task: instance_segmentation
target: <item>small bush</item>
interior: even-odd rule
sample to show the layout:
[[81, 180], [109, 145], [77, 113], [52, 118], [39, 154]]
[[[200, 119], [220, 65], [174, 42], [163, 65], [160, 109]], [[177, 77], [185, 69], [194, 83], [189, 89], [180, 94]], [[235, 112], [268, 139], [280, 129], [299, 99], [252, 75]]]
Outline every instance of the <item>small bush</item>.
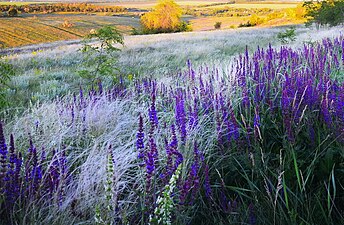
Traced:
[[139, 35], [143, 32], [141, 32], [134, 27], [132, 27], [131, 30], [131, 34], [134, 35]]
[[220, 29], [222, 24], [222, 22], [216, 22], [214, 25], [215, 30], [216, 29]]
[[8, 11], [8, 16], [13, 17], [14, 17], [18, 15], [18, 13], [17, 9], [14, 8], [10, 8]]
[[175, 31], [178, 32], [188, 32], [192, 31], [192, 28], [190, 24], [184, 21], [182, 21], [179, 25], [177, 30]]
[[250, 17], [249, 22], [249, 23], [253, 25], [254, 26], [262, 24], [264, 21], [265, 20], [260, 17], [254, 14]]
[[75, 25], [67, 20], [66, 19], [62, 25], [63, 28], [69, 28], [74, 26]]
[[296, 37], [295, 28], [289, 28], [284, 32], [282, 32], [278, 33], [277, 37], [279, 41], [283, 44], [287, 44], [296, 40]]
[[247, 23], [240, 23], [238, 26], [238, 28], [245, 27], [251, 27], [255, 26], [255, 24], [251, 24], [250, 21], [245, 22]]

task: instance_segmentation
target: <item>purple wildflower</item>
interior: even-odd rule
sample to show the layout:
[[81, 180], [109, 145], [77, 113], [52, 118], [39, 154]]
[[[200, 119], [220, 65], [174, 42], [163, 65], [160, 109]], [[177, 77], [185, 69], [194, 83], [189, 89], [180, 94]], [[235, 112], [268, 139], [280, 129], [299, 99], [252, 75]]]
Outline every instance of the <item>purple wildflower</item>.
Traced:
[[137, 138], [136, 145], [138, 152], [138, 158], [142, 160], [143, 158], [144, 160], [144, 147], [145, 149], [144, 142], [144, 136], [143, 123], [143, 119], [140, 113], [139, 118], [139, 128], [136, 136]]
[[[3, 126], [3, 125], [0, 121], [0, 180], [2, 184], [2, 182], [1, 180], [5, 177], [7, 169], [7, 155], [8, 151], [4, 135]], [[1, 185], [0, 188], [2, 185], [1, 183]]]
[[255, 211], [253, 203], [252, 202], [249, 206], [249, 224], [251, 225], [255, 225], [257, 221], [255, 213]]
[[156, 106], [155, 107], [156, 99], [155, 90], [154, 87], [151, 95], [151, 105], [149, 111], [149, 116], [151, 125], [153, 128], [157, 128], [158, 124], [158, 119], [157, 115]]
[[177, 125], [179, 129], [181, 135], [181, 139], [182, 143], [185, 143], [187, 134], [186, 133], [186, 116], [185, 111], [184, 98], [182, 93], [180, 92], [176, 97], [176, 111], [175, 113]]

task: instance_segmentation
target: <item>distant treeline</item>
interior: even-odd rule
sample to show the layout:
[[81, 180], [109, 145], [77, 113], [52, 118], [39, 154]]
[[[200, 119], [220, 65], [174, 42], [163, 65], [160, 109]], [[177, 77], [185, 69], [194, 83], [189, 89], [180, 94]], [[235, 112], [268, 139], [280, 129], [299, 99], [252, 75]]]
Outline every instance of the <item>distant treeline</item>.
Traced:
[[13, 5], [0, 5], [0, 11], [3, 12], [7, 12], [12, 8], [13, 8], [20, 12], [25, 13], [43, 13], [66, 12], [83, 12], [87, 13], [100, 12], [124, 12], [127, 10], [123, 7], [119, 6], [104, 6], [85, 3], [58, 3], [54, 4], [41, 4], [19, 5], [21, 6]]

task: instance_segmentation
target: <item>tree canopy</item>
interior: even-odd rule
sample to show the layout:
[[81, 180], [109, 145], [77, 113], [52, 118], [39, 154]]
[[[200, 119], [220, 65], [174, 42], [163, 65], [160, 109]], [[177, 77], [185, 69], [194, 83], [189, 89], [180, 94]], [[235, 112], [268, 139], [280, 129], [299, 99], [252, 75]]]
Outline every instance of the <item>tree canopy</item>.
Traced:
[[304, 3], [304, 7], [306, 8], [307, 14], [306, 12], [306, 16], [308, 19], [308, 23], [316, 23], [322, 25], [326, 25], [335, 26], [344, 23], [344, 0], [326, 0], [319, 2], [309, 1]]
[[180, 27], [181, 21], [182, 11], [181, 7], [172, 0], [159, 0], [158, 4], [154, 7], [153, 11], [144, 14], [141, 18], [141, 22], [144, 27], [146, 30], [162, 32], [169, 32], [176, 31]]

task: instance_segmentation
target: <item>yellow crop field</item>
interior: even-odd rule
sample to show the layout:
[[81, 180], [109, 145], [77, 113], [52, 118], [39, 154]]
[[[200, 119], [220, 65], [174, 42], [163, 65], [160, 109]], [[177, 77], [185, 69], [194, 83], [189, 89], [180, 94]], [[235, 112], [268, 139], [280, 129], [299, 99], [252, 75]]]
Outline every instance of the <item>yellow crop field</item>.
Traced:
[[[219, 5], [215, 5], [211, 6], [209, 5], [216, 4], [220, 4], [221, 7], [229, 6], [227, 7], [244, 8], [250, 9], [253, 8], [263, 8], [278, 9], [293, 8], [297, 6], [298, 2], [287, 2], [275, 1], [259, 3], [256, 2], [242, 3], [241, 2], [233, 4], [228, 4], [229, 0], [215, 0], [211, 1], [203, 0], [176, 0], [176, 3], [182, 6], [196, 6], [204, 8], [218, 8]], [[157, 1], [147, 1], [143, 2], [137, 1], [128, 1], [126, 2], [104, 3], [94, 3], [100, 5], [111, 5], [122, 6], [127, 8], [148, 9], [155, 7]]]
[[[9, 18], [0, 18], [0, 42], [3, 47], [14, 47], [23, 45], [64, 40], [79, 39], [88, 34], [91, 29], [96, 29], [106, 25], [115, 25], [122, 33], [129, 33], [132, 27], [139, 27], [139, 22], [138, 18], [109, 16], [90, 15], [70, 14], [68, 15], [53, 14], [49, 15], [40, 15], [23, 17]], [[62, 24], [66, 21], [71, 24], [71, 27], [63, 27]]]
[[236, 28], [239, 24], [247, 21], [249, 17], [204, 17], [200, 18], [193, 18], [189, 20], [192, 25], [194, 31], [199, 31], [214, 30], [214, 24], [217, 22], [221, 22], [221, 28], [224, 29]]
[[[214, 24], [217, 22], [221, 22], [221, 29], [231, 29], [238, 28], [239, 24], [241, 24], [246, 22], [251, 18], [248, 16], [244, 17], [208, 17], [192, 18], [188, 20], [191, 24], [194, 31], [201, 31], [214, 30]], [[278, 18], [271, 20], [267, 21], [260, 25], [258, 26], [260, 27], [279, 26], [284, 25], [299, 24], [304, 22], [304, 20], [297, 20], [290, 18]], [[262, 17], [263, 19], [266, 17]]]
[[[122, 6], [128, 8], [148, 9], [153, 8], [157, 3], [157, 1], [147, 1], [143, 2], [137, 1], [128, 1], [126, 2], [106, 3], [96, 3], [94, 4], [105, 5], [111, 5]], [[203, 0], [176, 0], [176, 3], [181, 6], [196, 6], [213, 4], [218, 3], [226, 3], [230, 0], [215, 0], [211, 1]]]

